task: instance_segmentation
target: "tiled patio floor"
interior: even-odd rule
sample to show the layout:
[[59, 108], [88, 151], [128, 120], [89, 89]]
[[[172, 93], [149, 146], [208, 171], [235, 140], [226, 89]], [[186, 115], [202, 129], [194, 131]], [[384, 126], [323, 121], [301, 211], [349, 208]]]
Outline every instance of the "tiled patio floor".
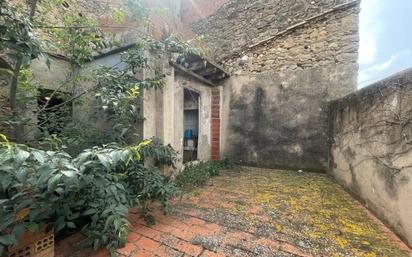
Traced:
[[[172, 213], [165, 215], [158, 211], [153, 212], [157, 224], [150, 226], [142, 219], [137, 211], [131, 211], [130, 220], [133, 225], [128, 244], [117, 251], [121, 256], [282, 256], [384, 256], [395, 257], [410, 256], [410, 250], [348, 194], [326, 175], [250, 168], [243, 168], [239, 170], [227, 172], [211, 180], [208, 186], [185, 195], [181, 201], [177, 200], [171, 204]], [[78, 235], [74, 235], [56, 245], [56, 256], [109, 256], [105, 249], [98, 252], [74, 251]]]

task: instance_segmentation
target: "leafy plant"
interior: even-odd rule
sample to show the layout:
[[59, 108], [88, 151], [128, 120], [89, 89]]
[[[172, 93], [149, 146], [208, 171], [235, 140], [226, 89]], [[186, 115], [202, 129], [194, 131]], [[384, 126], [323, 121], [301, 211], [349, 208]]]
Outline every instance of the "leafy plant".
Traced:
[[[68, 115], [63, 125], [56, 110], [48, 105], [48, 99], [44, 105], [33, 110], [48, 125], [31, 146], [11, 143], [0, 133], [0, 255], [6, 245], [14, 244], [25, 229], [36, 231], [44, 223], [52, 224], [57, 232], [79, 226], [79, 220], [86, 220], [85, 230], [93, 247], [106, 246], [112, 251], [126, 242], [130, 226], [127, 220], [128, 209], [134, 205], [145, 209], [154, 201], [160, 201], [164, 207], [167, 200], [179, 191], [173, 182], [156, 168], [144, 167], [144, 159], [152, 158], [156, 165], [166, 164], [173, 166], [178, 154], [169, 146], [164, 146], [158, 141], [144, 141], [136, 145], [128, 146], [136, 142], [135, 126], [141, 119], [139, 107], [142, 89], [161, 89], [165, 82], [165, 75], [149, 65], [142, 43], [122, 54], [122, 66], [104, 67], [93, 70], [87, 75], [68, 74], [67, 80], [49, 95], [56, 96], [61, 92], [72, 92], [63, 97], [62, 106], [82, 103], [94, 95], [95, 116], [84, 123]], [[25, 131], [25, 127], [37, 127], [37, 119], [26, 118], [24, 114], [42, 86], [37, 84], [28, 69], [32, 59], [39, 58], [50, 64], [44, 52], [51, 52], [65, 55], [75, 67], [81, 66], [92, 59], [101, 49], [111, 45], [93, 17], [83, 15], [79, 10], [81, 0], [55, 0], [27, 1], [29, 9], [10, 2], [0, 0], [0, 53], [1, 72], [13, 76], [10, 88], [11, 118], [6, 121], [13, 129], [15, 142], [25, 142], [32, 131]], [[168, 51], [176, 51], [184, 56], [198, 51], [176, 35], [160, 43], [153, 42], [149, 47], [153, 50], [160, 44], [161, 49], [156, 50], [161, 58]], [[129, 1], [134, 19], [146, 19], [148, 14], [141, 1]], [[111, 128], [104, 131], [97, 129], [92, 123], [103, 114]], [[151, 70], [155, 76], [139, 80], [138, 74], [145, 69]], [[79, 88], [83, 81], [91, 82], [92, 88]], [[115, 16], [120, 20], [124, 15], [120, 9]], [[59, 133], [53, 133], [52, 128], [58, 124]], [[55, 115], [44, 115], [51, 109]], [[216, 173], [208, 170], [209, 175]]]
[[178, 186], [185, 189], [191, 189], [194, 187], [199, 187], [205, 185], [208, 180], [212, 177], [219, 175], [221, 170], [233, 168], [233, 164], [230, 160], [226, 159], [222, 161], [211, 161], [195, 164], [190, 164], [186, 166], [182, 172], [177, 175], [175, 181]]
[[[2, 219], [0, 223], [0, 251], [7, 245], [15, 244], [24, 230], [28, 229], [37, 231], [42, 223], [53, 222], [57, 232], [66, 228], [76, 228], [76, 221], [80, 218], [87, 218], [91, 222], [84, 227], [90, 243], [96, 249], [102, 246], [106, 246], [112, 251], [125, 243], [129, 230], [130, 225], [127, 219], [128, 209], [133, 206], [147, 206], [148, 202], [159, 200], [163, 205], [171, 197], [176, 194], [177, 190], [173, 183], [158, 170], [144, 168], [141, 163], [140, 149], [151, 142], [145, 141], [136, 146], [120, 147], [114, 144], [85, 150], [75, 158], [63, 151], [46, 151], [9, 143], [3, 135], [0, 147], [0, 213]], [[27, 214], [19, 220], [16, 219], [22, 212]]]
[[151, 139], [151, 143], [141, 149], [141, 152], [144, 158], [149, 158], [153, 160], [155, 166], [164, 165], [166, 165], [174, 167], [174, 165], [178, 159], [178, 152], [173, 149], [171, 145], [166, 145], [166, 146], [161, 143], [160, 140], [159, 140], [155, 138]]

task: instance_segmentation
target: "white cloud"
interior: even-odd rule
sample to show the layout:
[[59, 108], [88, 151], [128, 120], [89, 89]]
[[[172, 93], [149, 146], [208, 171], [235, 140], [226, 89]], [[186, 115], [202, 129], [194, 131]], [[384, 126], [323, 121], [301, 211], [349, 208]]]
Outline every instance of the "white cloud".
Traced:
[[391, 67], [398, 59], [399, 57], [399, 55], [394, 55], [389, 58], [389, 59], [382, 63], [376, 64], [360, 72], [359, 79], [360, 82], [368, 81], [369, 80], [375, 76], [379, 74], [376, 74], [384, 71]]
[[362, 36], [363, 39], [361, 39], [359, 49], [359, 64], [370, 64], [374, 62], [377, 50], [377, 45], [376, 47], [377, 42], [376, 38], [374, 34], [370, 33], [370, 34]]
[[374, 63], [377, 52], [377, 44], [379, 37], [382, 32], [383, 28], [383, 24], [379, 16], [384, 7], [385, 1], [379, 0], [362, 0], [361, 4], [360, 25], [360, 36], [359, 59], [359, 64], [364, 65], [368, 65]]
[[411, 55], [412, 53], [410, 50], [404, 50], [394, 55], [390, 56], [390, 58], [385, 61], [384, 62], [375, 64], [371, 66], [360, 71], [359, 75], [358, 80], [360, 87], [363, 87], [370, 84], [379, 79], [383, 76], [381, 75], [386, 73], [384, 72], [387, 71], [404, 55]]

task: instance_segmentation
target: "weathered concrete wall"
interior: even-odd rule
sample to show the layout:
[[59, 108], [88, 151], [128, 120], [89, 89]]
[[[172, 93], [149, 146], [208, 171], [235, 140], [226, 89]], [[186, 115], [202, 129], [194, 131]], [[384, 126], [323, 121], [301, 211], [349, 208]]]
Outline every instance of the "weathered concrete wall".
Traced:
[[[179, 152], [180, 159], [183, 160], [184, 115], [184, 88], [197, 92], [200, 96], [199, 115], [199, 124], [198, 159], [206, 161], [211, 159], [211, 115], [212, 89], [208, 86], [176, 71], [176, 73], [173, 68], [169, 67], [165, 87], [161, 90], [156, 91], [150, 90], [144, 92], [144, 102], [143, 113], [145, 119], [143, 129], [143, 137], [147, 139], [154, 136], [162, 140], [163, 144], [170, 144], [173, 148]], [[178, 163], [177, 168], [179, 169], [182, 163]]]
[[[222, 61], [223, 66], [233, 74], [226, 87], [224, 93], [222, 138], [223, 142], [223, 155], [250, 165], [273, 167], [298, 168], [320, 171], [327, 169], [328, 122], [327, 117], [327, 102], [344, 96], [356, 90], [358, 43], [358, 21], [359, 5], [355, 4], [340, 8], [293, 29], [266, 42], [250, 48], [241, 55], [235, 54]], [[256, 9], [265, 13], [266, 9]]]
[[329, 69], [321, 68], [306, 69], [297, 71], [278, 72], [266, 73], [258, 75], [242, 75], [232, 77], [227, 83], [224, 88], [222, 115], [223, 128], [222, 135], [223, 144], [222, 149], [223, 155], [248, 165], [271, 167], [300, 168], [319, 171], [326, 170], [327, 164], [328, 131], [327, 108], [327, 100], [333, 98], [338, 94], [343, 93], [330, 86], [338, 83], [343, 88], [352, 84], [347, 78], [344, 65], [340, 66], [334, 66]]
[[[37, 59], [33, 60], [29, 69], [32, 75], [29, 75], [30, 81], [33, 85], [37, 85], [44, 89], [57, 90], [64, 92], [69, 92], [68, 85], [63, 84], [72, 76], [73, 68], [69, 62], [57, 58], [51, 57], [49, 58], [50, 64], [50, 70], [45, 62]], [[38, 124], [37, 113], [38, 108], [37, 99], [32, 100], [34, 101], [25, 101], [18, 104], [19, 111], [25, 120], [24, 129], [25, 138], [30, 139], [38, 132], [37, 125]], [[33, 87], [34, 88], [22, 88], [18, 89], [18, 94], [28, 97], [32, 97], [38, 94], [37, 89]], [[4, 91], [3, 99], [9, 106], [9, 93], [10, 87], [9, 85], [10, 79], [3, 86], [3, 93]], [[4, 125], [3, 129], [5, 133], [9, 135], [11, 140], [13, 140], [13, 138], [10, 127]], [[5, 117], [6, 114], [2, 115], [0, 112], [0, 116]]]
[[183, 137], [184, 133], [183, 122], [183, 111], [184, 105], [183, 96], [183, 92], [185, 88], [196, 92], [200, 95], [199, 114], [199, 124], [198, 147], [198, 159], [205, 161], [210, 160], [211, 156], [211, 116], [212, 92], [212, 88], [194, 79], [189, 78], [181, 74], [177, 73], [176, 78], [176, 89], [180, 91], [177, 101], [178, 106], [179, 106], [177, 114], [179, 115], [179, 119], [175, 121], [174, 127], [175, 126], [179, 127], [179, 132], [175, 135], [181, 137], [180, 144], [180, 148], [183, 153]]
[[412, 137], [412, 68], [377, 83], [344, 98], [331, 103], [330, 108], [331, 121], [330, 126], [331, 140], [330, 157], [330, 172], [339, 182], [364, 201], [368, 207], [389, 225], [412, 246]]
[[11, 77], [9, 74], [1, 73], [0, 71], [0, 133], [5, 134], [8, 138], [12, 137], [10, 129], [8, 124], [6, 123], [5, 123], [7, 119], [11, 114], [9, 98], [10, 91], [9, 84]]

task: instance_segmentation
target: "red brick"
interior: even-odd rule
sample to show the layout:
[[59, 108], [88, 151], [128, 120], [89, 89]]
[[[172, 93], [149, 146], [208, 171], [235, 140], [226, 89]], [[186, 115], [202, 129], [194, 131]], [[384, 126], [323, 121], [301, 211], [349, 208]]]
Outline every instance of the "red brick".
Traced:
[[220, 154], [218, 155], [219, 154], [214, 154], [213, 156], [212, 154], [212, 159], [215, 160], [220, 160]]
[[220, 133], [220, 122], [212, 122], [212, 133]]
[[133, 232], [131, 232], [128, 237], [128, 242], [133, 242], [138, 240], [138, 238], [139, 240], [141, 236]]
[[135, 252], [137, 252], [138, 248], [137, 246], [132, 243], [128, 243], [122, 248], [117, 249], [117, 251], [120, 255], [121, 254], [128, 256]]
[[216, 224], [207, 224], [203, 226], [205, 227], [205, 228], [211, 231], [216, 234], [221, 232], [222, 229], [220, 225]]
[[203, 220], [196, 218], [192, 218], [194, 217], [190, 218], [187, 220], [186, 221], [187, 224], [192, 225], [204, 225], [206, 222]]
[[179, 243], [180, 241], [181, 240], [172, 235], [167, 234], [163, 234], [155, 237], [154, 240], [155, 240], [164, 244], [168, 246], [173, 247]]
[[[163, 245], [155, 252], [157, 256], [166, 257], [180, 257], [184, 254], [183, 253], [173, 249], [170, 247]], [[175, 247], [177, 246], [172, 246]]]
[[175, 228], [171, 226], [161, 223], [157, 222], [155, 225], [151, 226], [152, 229], [166, 233], [168, 233], [172, 232]]
[[215, 232], [215, 231], [203, 226], [192, 226], [191, 228], [191, 232], [192, 232], [197, 235], [206, 236], [210, 236], [214, 234]]
[[172, 236], [173, 235], [178, 238], [188, 241], [191, 241], [195, 235], [196, 234], [194, 234], [190, 231], [180, 229], [176, 229], [172, 232]]
[[220, 149], [212, 149], [212, 155], [216, 156], [220, 156]]
[[157, 214], [159, 215], [155, 215], [155, 219], [157, 223], [160, 223], [180, 229], [189, 229], [189, 226], [186, 224], [180, 221], [176, 218], [171, 217], [169, 216], [161, 215]]
[[154, 255], [153, 253], [149, 252], [146, 250], [139, 250], [130, 257], [153, 257]]
[[157, 231], [151, 228], [143, 226], [141, 226], [135, 230], [135, 232], [142, 235], [146, 237], [153, 238], [163, 232]]
[[309, 257], [311, 255], [307, 254], [306, 254], [294, 246], [290, 244], [286, 243], [284, 243], [278, 248], [282, 251], [289, 253], [293, 255], [305, 257]]
[[206, 250], [202, 253], [201, 257], [224, 257], [227, 255], [223, 254], [216, 253]]
[[244, 242], [249, 242], [253, 241], [253, 235], [251, 235], [251, 234], [239, 231], [234, 231], [236, 232], [227, 233], [226, 236], [225, 243], [228, 244], [236, 246], [236, 245], [240, 244], [244, 244]]
[[182, 241], [175, 247], [180, 251], [183, 252], [192, 256], [199, 256], [202, 251], [202, 247], [190, 244], [186, 242]]
[[153, 240], [146, 237], [143, 237], [139, 240], [138, 240], [136, 244], [139, 248], [139, 249], [143, 249], [147, 250], [154, 251], [160, 247], [160, 244], [157, 242]]
[[219, 145], [215, 143], [215, 144], [212, 145], [212, 154], [216, 154], [220, 153], [220, 149]]

